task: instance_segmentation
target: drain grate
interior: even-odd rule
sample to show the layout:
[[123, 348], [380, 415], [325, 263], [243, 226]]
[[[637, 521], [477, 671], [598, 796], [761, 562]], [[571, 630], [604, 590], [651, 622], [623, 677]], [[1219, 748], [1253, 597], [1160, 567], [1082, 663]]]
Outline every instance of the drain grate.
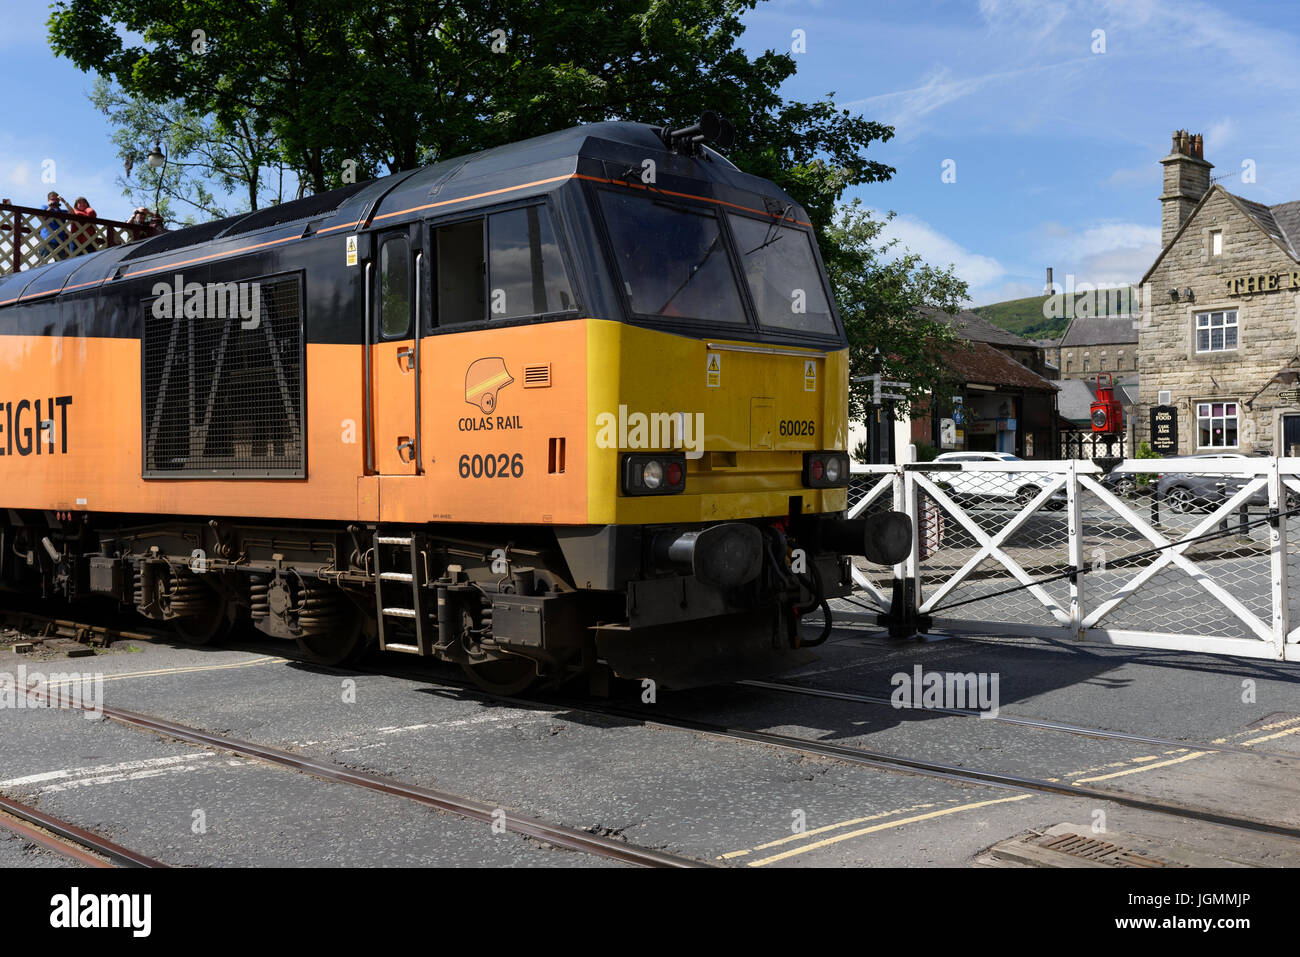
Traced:
[[1115, 867], [1154, 868], [1184, 867], [1188, 865], [1141, 853], [1107, 842], [1074, 834], [1064, 834], [1045, 838], [1037, 842], [1040, 847], [1079, 858]]

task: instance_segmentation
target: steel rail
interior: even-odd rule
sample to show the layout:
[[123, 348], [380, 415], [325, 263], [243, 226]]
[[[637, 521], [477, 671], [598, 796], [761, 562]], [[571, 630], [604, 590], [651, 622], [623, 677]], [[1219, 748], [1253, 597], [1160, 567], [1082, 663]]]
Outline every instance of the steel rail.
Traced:
[[126, 867], [166, 868], [167, 865], [125, 848], [106, 838], [4, 796], [0, 796], [0, 825], [18, 835], [84, 865], [101, 868], [116, 866]]
[[[1204, 744], [1087, 727], [1002, 714], [993, 715], [975, 710], [934, 706], [925, 708], [925, 711], [969, 717], [978, 717], [985, 720], [1087, 737], [1177, 748], [1187, 750], [1250, 754], [1255, 756], [1300, 761], [1300, 754], [1265, 750], [1229, 744]], [[893, 708], [892, 702], [888, 698], [758, 680], [740, 680], [737, 685], [803, 696], [863, 703]]]
[[836, 759], [883, 770], [915, 773], [931, 777], [1030, 793], [1045, 793], [1117, 804], [1138, 810], [1213, 824], [1300, 841], [1300, 828], [1240, 817], [1208, 809], [1141, 797], [1126, 793], [998, 772], [982, 771], [865, 749], [816, 741], [792, 735], [746, 730], [672, 715], [651, 715], [639, 710], [615, 707], [598, 707], [594, 712], [661, 727], [690, 731], [729, 740], [745, 741], [797, 752]]

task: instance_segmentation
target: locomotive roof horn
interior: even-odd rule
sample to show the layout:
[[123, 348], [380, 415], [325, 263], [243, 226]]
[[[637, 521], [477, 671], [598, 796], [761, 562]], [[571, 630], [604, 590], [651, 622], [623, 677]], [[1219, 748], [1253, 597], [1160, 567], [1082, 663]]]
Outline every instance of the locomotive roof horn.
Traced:
[[735, 130], [732, 124], [712, 110], [705, 110], [698, 121], [693, 125], [674, 130], [664, 127], [659, 130], [660, 137], [669, 149], [684, 155], [697, 155], [703, 142], [711, 142], [720, 149], [724, 150], [730, 147], [735, 139]]

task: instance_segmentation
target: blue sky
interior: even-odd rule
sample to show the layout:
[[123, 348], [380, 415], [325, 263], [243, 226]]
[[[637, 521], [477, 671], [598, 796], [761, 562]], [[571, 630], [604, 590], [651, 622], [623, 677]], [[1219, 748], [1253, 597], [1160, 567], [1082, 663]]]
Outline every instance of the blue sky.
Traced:
[[[897, 211], [893, 234], [932, 263], [955, 264], [977, 304], [1041, 292], [1045, 266], [1088, 282], [1134, 282], [1158, 251], [1160, 166], [1176, 127], [1205, 134], [1205, 155], [1229, 190], [1267, 205], [1300, 198], [1300, 160], [1293, 112], [1300, 86], [1300, 33], [1294, 2], [1200, 2], [1196, 0], [989, 0], [882, 2], [767, 0], [748, 16], [742, 43], [752, 54], [766, 48], [790, 50], [792, 31], [804, 30], [807, 51], [796, 55], [800, 70], [783, 91], [790, 98], [809, 99], [834, 91], [837, 104], [897, 128], [894, 140], [872, 148], [870, 155], [898, 169], [894, 180], [852, 191], [874, 209]], [[45, 37], [46, 2], [6, 0], [0, 37], [0, 79], [8, 92], [0, 134], [0, 195], [29, 203], [43, 196], [42, 161], [54, 159], [58, 190], [68, 197], [87, 195], [102, 215], [125, 219], [131, 207], [114, 182], [120, 171], [104, 120], [85, 99], [92, 79], [49, 53]], [[1255, 182], [1242, 182], [1242, 163], [1253, 161]], [[1105, 53], [1094, 52], [1096, 30], [1105, 30]], [[942, 182], [945, 160], [951, 160], [956, 182]]]

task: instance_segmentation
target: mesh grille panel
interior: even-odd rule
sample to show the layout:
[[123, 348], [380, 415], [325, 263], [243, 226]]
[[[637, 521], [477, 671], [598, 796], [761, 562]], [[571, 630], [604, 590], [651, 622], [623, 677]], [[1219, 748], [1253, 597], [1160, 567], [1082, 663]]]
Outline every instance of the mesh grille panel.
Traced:
[[306, 477], [304, 402], [302, 297], [300, 279], [294, 276], [245, 282], [238, 292], [244, 305], [251, 305], [254, 286], [259, 300], [256, 321], [221, 317], [216, 296], [206, 296], [202, 318], [171, 318], [156, 316], [155, 299], [144, 302], [144, 474], [153, 477], [195, 476], [216, 474], [249, 477]]

